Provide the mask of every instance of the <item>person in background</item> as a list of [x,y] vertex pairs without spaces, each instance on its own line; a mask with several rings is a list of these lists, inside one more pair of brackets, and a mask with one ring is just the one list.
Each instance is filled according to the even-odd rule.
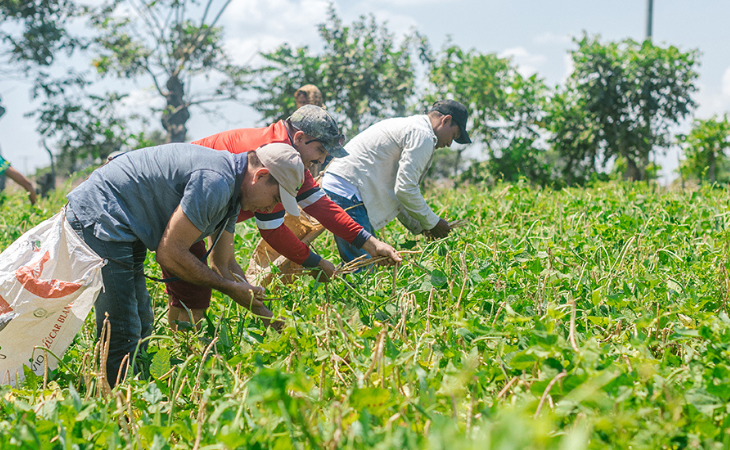
[[[314,85],[308,84],[301,87],[295,92],[294,96],[297,109],[298,109],[306,105],[314,105],[326,110],[326,108],[323,102],[323,97],[321,91]],[[317,178],[320,174],[323,168],[326,167],[333,158],[332,154],[328,154],[325,158],[322,163],[316,163],[309,167],[309,170],[313,178]]]
[[[28,192],[29,198],[31,205],[35,205],[37,198],[35,189],[32,183],[21,173],[11,166],[11,164],[0,155],[0,176],[6,176],[18,184]],[[0,105],[0,117],[2,117],[6,110]],[[4,179],[1,187],[4,188]]]
[[311,84],[308,84],[301,87],[296,91],[294,95],[297,109],[298,109],[305,105],[313,105],[318,106],[325,109],[323,102],[323,97],[321,91],[315,86]]
[[37,198],[34,186],[24,175],[12,167],[9,162],[0,155],[0,175],[4,175],[13,180],[28,192],[29,198],[31,205],[35,205]]
[[[463,144],[471,143],[466,127],[468,112],[465,106],[453,100],[435,102],[426,114],[407,117],[386,119],[373,125],[352,139],[345,147],[348,155],[337,159],[328,166],[323,176],[322,185],[327,195],[370,233],[382,228],[397,217],[414,235],[428,231],[431,236],[438,238],[446,237],[450,231],[448,222],[433,212],[421,194],[419,187],[431,164],[436,149],[450,146],[453,141]],[[343,261],[349,261],[366,254],[335,236],[339,253]]]

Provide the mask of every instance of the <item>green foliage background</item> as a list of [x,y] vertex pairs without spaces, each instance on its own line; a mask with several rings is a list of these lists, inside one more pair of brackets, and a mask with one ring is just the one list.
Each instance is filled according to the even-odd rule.
[[[283,333],[268,332],[227,298],[215,297],[209,322],[199,334],[170,337],[164,319],[166,301],[161,286],[150,284],[157,321],[148,355],[139,355],[149,370],[138,379],[126,379],[109,396],[97,392],[89,358],[94,342],[92,314],[58,369],[46,379],[30,376],[19,389],[0,387],[0,448],[498,448],[502,449],[593,448],[724,448],[730,444],[728,402],[730,398],[728,242],[730,191],[706,187],[694,192],[671,192],[620,182],[558,191],[534,189],[523,183],[431,191],[427,199],[451,218],[467,218],[470,224],[440,242],[411,237],[394,222],[381,233],[383,239],[411,251],[397,271],[381,269],[324,286],[307,277],[270,290],[274,312],[288,318]],[[58,211],[64,196],[41,201],[38,209],[29,210],[19,194],[4,197],[1,207],[3,248],[29,227]],[[243,222],[236,233],[240,261],[245,262],[257,239],[254,225]],[[314,244],[327,257],[336,251],[328,235]],[[157,271],[150,257],[149,272]]]

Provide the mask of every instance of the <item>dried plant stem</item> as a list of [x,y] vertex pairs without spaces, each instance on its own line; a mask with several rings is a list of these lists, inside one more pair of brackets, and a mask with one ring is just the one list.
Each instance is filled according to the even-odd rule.
[[[126,354],[123,358],[121,362],[120,366],[117,372],[116,382],[115,385],[117,385],[120,383],[120,379],[126,379],[129,369],[129,354]],[[122,370],[124,370],[124,375],[122,378]]]
[[97,391],[100,395],[105,396],[111,395],[111,388],[108,382],[107,363],[109,352],[111,328],[107,313],[103,322],[102,331],[99,342],[99,369],[97,373]]
[[44,392],[47,388],[48,378],[48,368],[49,370],[48,363],[48,354],[47,350],[44,349],[44,371],[43,388]]
[[507,393],[508,391],[512,386],[514,384],[519,380],[519,377],[515,376],[502,388],[498,394],[495,399],[495,401],[497,400]]
[[325,359],[323,360],[322,360],[320,376],[319,389],[319,397],[320,401],[322,401],[324,397],[324,384],[325,372],[327,360]]
[[[337,275],[353,273],[360,269],[389,259],[389,257],[385,256],[367,257],[370,255],[363,255],[337,268],[335,274]],[[398,253],[402,255],[405,254],[415,254],[422,253],[422,251],[399,251]]]
[[386,334],[385,328],[379,333],[378,339],[374,348],[373,356],[371,364],[366,373],[364,374],[363,379],[367,380],[370,376],[374,370],[378,362],[378,355],[382,352],[384,339]]
[[427,316],[426,332],[429,333],[431,328],[431,325],[430,320],[432,308],[432,304],[434,293],[434,289],[433,287],[430,291],[428,302],[427,311],[426,318]]
[[571,305],[571,313],[569,333],[569,339],[571,346],[575,352],[579,352],[578,346],[577,346],[575,338],[576,320],[576,304],[575,299],[571,297],[570,301]]
[[556,382],[567,375],[567,372],[564,370],[551,380],[547,387],[542,396],[535,414],[533,419],[537,419],[540,413],[542,407],[545,401],[548,396],[551,389]]
[[449,223],[449,227],[452,229],[464,227],[470,223],[470,220],[467,218],[463,218],[465,219],[461,219],[453,221]]

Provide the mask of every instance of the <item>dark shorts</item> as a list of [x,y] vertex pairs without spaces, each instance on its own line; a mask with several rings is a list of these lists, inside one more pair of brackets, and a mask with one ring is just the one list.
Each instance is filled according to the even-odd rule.
[[[204,287],[184,281],[180,280],[166,284],[165,292],[170,296],[170,305],[179,308],[184,308],[183,305],[189,309],[205,309],[209,307],[212,293],[211,288]],[[207,250],[204,241],[200,241],[191,246],[190,251],[199,259],[205,256]],[[174,276],[162,268],[163,277],[166,278]],[[203,262],[207,264],[207,257]]]

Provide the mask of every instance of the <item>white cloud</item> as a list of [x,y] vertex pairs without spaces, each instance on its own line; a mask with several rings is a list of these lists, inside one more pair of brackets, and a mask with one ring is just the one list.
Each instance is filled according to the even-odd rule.
[[564,84],[568,78],[573,72],[575,68],[573,60],[570,54],[565,54],[563,57],[565,69],[565,71],[560,81],[560,83]]
[[701,118],[708,118],[714,115],[722,115],[726,113],[730,113],[730,66],[724,72],[721,81],[720,86],[714,87],[709,87],[701,82],[697,83],[698,91],[695,97],[698,107],[694,116]]
[[519,73],[524,76],[530,76],[538,72],[538,67],[544,64],[547,60],[546,56],[539,54],[532,54],[523,47],[514,47],[502,51],[498,56],[502,58],[510,57],[517,65]]
[[729,99],[730,99],[730,67],[728,67],[725,71],[722,78],[722,94]]
[[286,42],[295,42],[299,45],[310,45],[317,39],[317,32],[316,25],[322,22],[326,19],[328,4],[326,0],[247,0],[232,3],[226,11],[223,18],[227,38],[232,39],[247,40],[252,39],[265,41],[268,39],[277,40],[281,43]]
[[543,45],[566,45],[571,43],[571,36],[567,34],[556,34],[551,32],[547,32],[536,36],[533,39],[533,43]]
[[128,95],[121,101],[121,105],[119,108],[120,115],[131,115],[139,113],[141,111],[147,112],[151,108],[163,108],[165,104],[164,98],[156,91],[154,87],[142,89],[134,89],[128,92]]
[[367,4],[375,4],[384,5],[388,7],[412,7],[425,6],[434,4],[438,4],[455,3],[454,0],[391,0],[368,0]]
[[372,10],[372,8],[367,8],[365,11],[357,13],[357,17],[349,17],[346,21],[346,23],[350,23],[355,20],[358,20],[360,15],[368,15],[372,13],[375,17],[376,21],[379,25],[385,23],[386,28],[395,35],[395,40],[397,44],[399,38],[408,33],[414,28],[418,28],[418,23],[413,17],[406,15],[394,13],[386,10]]
[[238,38],[226,39],[223,44],[226,53],[230,56],[234,63],[241,65],[253,64],[261,58],[257,58],[258,52],[265,52],[273,50],[284,43],[280,38],[269,35],[246,39]]
[[[242,64],[251,63],[256,64],[262,61],[256,57],[260,51],[270,51],[287,42],[293,47],[307,46],[314,52],[320,51],[323,43],[319,36],[318,25],[327,21],[327,9],[329,4],[327,0],[247,0],[232,3],[227,10],[223,19],[226,32],[224,46],[236,63]],[[418,25],[414,18],[382,9],[374,10],[370,4],[359,4],[345,15],[334,6],[346,26],[361,16],[373,13],[378,23],[387,22],[387,29],[396,35],[396,40]],[[395,0],[401,2],[433,1],[431,0]]]

